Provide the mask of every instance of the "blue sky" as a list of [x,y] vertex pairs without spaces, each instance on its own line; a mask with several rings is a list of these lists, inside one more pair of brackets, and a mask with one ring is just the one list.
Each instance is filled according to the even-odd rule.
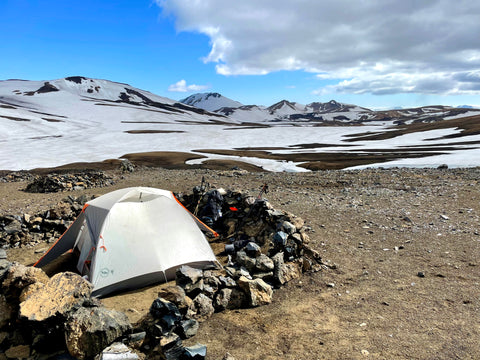
[[283,99],[304,103],[334,100],[374,108],[386,108],[416,106],[432,104],[459,105],[480,105],[480,26],[478,20],[480,6],[477,2],[458,0],[372,0],[365,2],[350,0],[245,0],[132,0],[128,1],[2,0],[0,4],[0,79],[46,80],[78,75],[122,82],[170,98],[179,99],[196,92],[214,91],[246,104],[270,105]]

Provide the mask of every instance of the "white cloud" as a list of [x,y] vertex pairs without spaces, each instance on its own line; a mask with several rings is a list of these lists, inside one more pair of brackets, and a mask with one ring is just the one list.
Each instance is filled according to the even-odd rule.
[[164,14],[175,16],[177,30],[200,32],[210,37],[211,49],[203,61],[216,63],[217,73],[225,75],[241,75],[262,74],[282,70],[302,70],[319,74],[319,79],[338,79],[338,83],[323,90],[353,93],[389,93],[416,92],[434,94],[480,94],[480,84],[478,73],[480,66],[480,23],[477,18],[480,11],[480,2],[468,0],[378,0],[361,1],[347,0],[246,0],[238,1],[212,0],[156,0]]
[[182,79],[176,83],[171,85],[168,87],[168,91],[173,92],[188,92],[199,91],[203,91],[209,88],[209,86],[203,85],[197,85],[193,84],[191,85],[187,85],[186,81]]

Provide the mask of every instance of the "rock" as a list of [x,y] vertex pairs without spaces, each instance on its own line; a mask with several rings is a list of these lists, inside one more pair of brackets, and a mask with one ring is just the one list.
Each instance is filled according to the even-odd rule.
[[199,293],[201,293],[205,291],[204,280],[199,278],[198,282],[185,284],[184,288],[185,294],[192,298],[196,297]]
[[33,284],[37,282],[46,283],[50,280],[43,270],[36,268],[32,267],[28,267],[17,263],[12,263],[8,270],[5,274],[5,278],[2,287],[4,294],[8,294],[10,296],[18,298],[22,290],[29,285]]
[[240,277],[243,276],[249,279],[252,279],[250,272],[243,266],[241,266],[240,269],[237,270],[235,274],[236,277]]
[[236,287],[237,284],[236,283],[234,279],[228,276],[227,277],[221,276],[220,275],[219,279],[221,286],[226,287]]
[[265,281],[270,283],[273,282],[273,271],[269,271],[271,272],[263,272],[255,273],[252,278],[255,279],[261,279]]
[[290,238],[293,239],[296,244],[299,245],[303,243],[302,237],[300,233],[295,233],[291,235]]
[[310,239],[308,235],[304,232],[303,231],[301,232],[300,233],[302,241],[303,244],[307,244],[310,243]]
[[179,286],[172,286],[174,285],[161,289],[158,293],[158,297],[162,298],[175,304],[178,308],[182,308],[186,307],[185,292],[183,288]]
[[14,320],[16,314],[15,313],[13,306],[7,302],[6,297],[2,294],[0,294],[0,329],[1,329],[10,324],[10,322]]
[[274,244],[282,247],[286,245],[288,236],[288,234],[282,231],[279,231],[275,233],[273,238]]
[[269,304],[272,300],[273,290],[270,285],[266,284],[263,280],[260,279],[250,280],[244,277],[240,277],[238,281],[239,287],[246,293],[247,297],[248,305],[254,307],[262,305]]
[[0,249],[0,260],[7,259],[7,254],[5,249]]
[[418,277],[423,278],[425,277],[425,273],[421,271],[420,270],[417,274]]
[[295,227],[297,231],[300,231],[303,227],[305,223],[305,221],[300,217],[292,215],[290,215],[290,221]]
[[293,279],[298,278],[301,276],[301,272],[299,267],[298,264],[294,263],[284,263],[280,268],[277,274],[277,277],[275,277],[276,282],[282,285],[292,280]]
[[123,159],[121,162],[120,166],[120,170],[123,172],[133,172],[135,168],[135,165],[131,163],[128,159]]
[[195,307],[197,310],[197,316],[202,319],[205,319],[209,317],[213,314],[215,310],[214,309],[212,300],[202,293],[198,294],[193,300]]
[[157,330],[161,335],[165,335],[171,331],[182,320],[182,316],[179,310],[175,304],[166,300],[161,298],[155,299],[150,308],[150,313],[154,319],[159,320],[157,324]]
[[156,319],[160,319],[166,315],[173,315],[176,317],[181,318],[181,315],[177,306],[173,303],[162,298],[158,298],[153,301],[153,302],[150,308],[150,314]]
[[284,216],[284,212],[280,210],[270,209],[267,211],[268,216],[272,218],[279,218],[283,216]]
[[182,339],[186,339],[195,336],[198,331],[199,325],[198,321],[194,319],[185,319],[187,320],[182,320],[175,331]]
[[284,264],[284,256],[283,252],[280,252],[276,254],[271,258],[274,263],[274,277],[277,281],[277,282],[281,283],[282,282],[278,281],[282,276],[282,268]]
[[207,348],[205,345],[200,344],[196,344],[196,345],[189,347],[185,347],[181,359],[184,360],[192,359],[197,360],[202,360],[206,358]]
[[200,280],[203,276],[203,271],[199,269],[193,268],[187,265],[182,266],[176,270],[176,284],[182,287],[183,289],[188,284],[194,284]]
[[231,355],[231,354],[227,352],[223,357],[222,360],[235,360],[235,357]]
[[18,233],[22,231],[22,224],[19,220],[15,219],[14,220],[9,223],[11,224],[6,225],[3,230],[9,235]]
[[85,299],[91,297],[92,285],[80,276],[71,272],[57,273],[43,286],[36,291],[31,293],[29,297],[20,304],[20,316],[31,321],[43,321],[50,318],[59,316],[63,318],[67,317],[71,311],[81,306]]
[[95,359],[102,360],[138,360],[140,357],[124,344],[119,342],[116,342],[104,349],[100,355]]
[[256,264],[256,260],[247,255],[248,254],[244,251],[242,250],[237,252],[236,258],[236,262],[240,265],[245,267],[248,271],[252,271],[255,267]]
[[139,349],[142,345],[146,337],[146,332],[144,331],[140,332],[139,332],[131,334],[128,335],[127,340],[128,345],[135,349]]
[[82,307],[70,316],[65,325],[65,337],[68,350],[71,355],[79,359],[83,359],[92,357],[101,352],[103,349],[132,328],[127,316],[123,313],[115,310],[111,310],[104,307],[100,307],[86,308]]
[[222,288],[217,294],[215,301],[215,307],[218,311],[222,311],[226,309],[237,309],[242,307],[246,301],[246,296],[244,292],[236,288],[230,289],[232,288]]
[[322,262],[321,261],[321,257],[318,251],[315,250],[306,245],[306,243],[305,242],[303,248],[304,256],[318,263]]
[[293,234],[297,230],[295,226],[291,223],[287,221],[283,221],[280,225],[280,229],[287,234]]
[[261,272],[268,272],[274,270],[274,264],[273,260],[266,255],[265,254],[261,254],[255,258],[255,269]]
[[311,260],[308,259],[304,257],[303,257],[298,260],[298,263],[300,267],[302,272],[307,272],[312,270],[312,264]]
[[162,338],[161,337],[160,342],[154,351],[159,353],[163,356],[162,359],[171,360],[176,360],[180,359],[184,351],[184,348],[182,344],[182,340],[180,338],[177,334],[172,333]]
[[26,359],[30,357],[31,350],[29,345],[19,345],[10,348],[7,350],[5,352],[6,357],[10,359]]
[[64,219],[73,217],[74,214],[73,214],[70,203],[63,202],[58,204],[54,207],[55,208],[50,209],[50,218],[53,219]]
[[261,249],[259,245],[253,242],[249,242],[244,249],[248,256],[252,257],[256,257],[261,254]]
[[221,285],[221,281],[220,281],[218,276],[216,276],[213,272],[209,270],[205,270],[204,272],[204,276],[203,280],[204,282],[205,290],[207,290],[207,287],[211,287],[215,293]]

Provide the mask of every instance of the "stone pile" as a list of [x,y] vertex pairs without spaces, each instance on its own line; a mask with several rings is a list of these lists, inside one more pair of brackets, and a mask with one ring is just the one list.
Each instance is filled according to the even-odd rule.
[[15,182],[28,181],[32,181],[36,178],[35,177],[34,175],[26,171],[12,171],[14,172],[9,172],[5,173],[0,176],[0,182]]
[[193,212],[197,209],[198,215],[207,225],[211,225],[220,235],[221,239],[225,244],[225,255],[228,255],[228,262],[225,268],[228,274],[235,278],[243,277],[249,280],[261,279],[274,286],[282,285],[306,271],[317,271],[321,269],[321,259],[319,253],[309,247],[309,235],[310,227],[306,225],[303,219],[287,212],[274,209],[268,201],[260,196],[255,197],[248,194],[234,191],[225,191],[221,189],[215,189],[203,194],[182,196],[178,195],[184,205]]
[[[205,359],[207,347],[200,344],[189,347],[183,346],[183,341],[192,337],[197,333],[200,323],[216,312],[232,309],[262,306],[270,303],[275,289],[306,272],[320,270],[322,266],[320,255],[309,247],[308,227],[302,219],[290,213],[274,209],[269,202],[260,196],[254,197],[245,193],[215,189],[205,193],[197,191],[190,195],[176,195],[181,201],[220,234],[217,242],[224,241],[224,252],[218,257],[225,260],[225,266],[203,270],[183,266],[176,270],[176,283],[162,289],[142,320],[132,327],[125,314],[105,308],[97,298],[91,298],[91,284],[72,272],[59,273],[50,278],[41,270],[6,261],[5,249],[0,251],[0,355],[3,351],[8,358],[48,358],[56,354],[68,354],[80,359],[139,359],[148,358],[171,359]],[[2,247],[32,245],[40,241],[50,241],[58,237],[77,216],[88,199],[84,196],[77,198],[69,196],[54,208],[40,215],[5,216],[0,219]]]
[[32,246],[42,242],[51,243],[60,237],[70,224],[74,221],[81,211],[85,203],[91,199],[84,195],[76,197],[70,195],[51,209],[41,213],[35,214],[10,215],[0,216],[0,247],[5,248],[27,246]]
[[46,193],[67,191],[78,190],[82,190],[90,188],[104,187],[109,186],[114,184],[114,180],[113,177],[107,175],[101,171],[86,171],[80,173],[58,174],[53,173],[35,178],[33,182],[29,183],[25,189],[26,192],[37,193]]

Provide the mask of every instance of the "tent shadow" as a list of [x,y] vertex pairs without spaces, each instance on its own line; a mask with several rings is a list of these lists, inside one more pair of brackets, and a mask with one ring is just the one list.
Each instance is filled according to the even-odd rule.
[[76,256],[72,251],[65,253],[54,260],[48,264],[42,267],[42,270],[50,277],[58,273],[63,272],[67,272],[67,271],[71,272],[78,273],[76,266],[78,259],[78,255]]

